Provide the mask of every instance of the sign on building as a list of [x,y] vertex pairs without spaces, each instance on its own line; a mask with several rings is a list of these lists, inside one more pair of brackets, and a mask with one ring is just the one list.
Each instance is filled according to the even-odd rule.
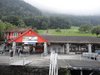
[[23,38],[23,42],[26,44],[33,44],[37,42],[38,42],[38,37],[34,36],[30,37],[31,36],[26,36],[24,37]]

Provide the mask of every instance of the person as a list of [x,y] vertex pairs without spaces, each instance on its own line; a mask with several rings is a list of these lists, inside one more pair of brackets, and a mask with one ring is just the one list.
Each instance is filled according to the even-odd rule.
[[30,46],[30,48],[29,53],[32,54],[33,50],[33,46]]
[[11,48],[9,52],[10,53],[10,57],[13,57],[13,50]]
[[21,50],[22,49],[18,48],[18,57],[21,53]]

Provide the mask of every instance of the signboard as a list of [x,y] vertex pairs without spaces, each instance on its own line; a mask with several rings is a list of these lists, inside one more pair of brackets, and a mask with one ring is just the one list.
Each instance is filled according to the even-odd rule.
[[23,40],[21,40],[25,43],[33,43],[36,42],[34,43],[38,42],[38,37],[36,37],[32,36],[34,37],[27,36],[23,37]]
[[36,44],[36,42],[24,42],[24,44],[31,44],[35,46]]

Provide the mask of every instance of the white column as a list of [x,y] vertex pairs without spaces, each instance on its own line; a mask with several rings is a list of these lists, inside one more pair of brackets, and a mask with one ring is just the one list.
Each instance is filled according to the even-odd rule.
[[88,44],[88,53],[92,53],[92,48],[91,50],[92,45],[90,44]]
[[44,42],[44,55],[47,55],[47,44],[48,43]]
[[13,42],[12,45],[13,55],[15,55],[16,47],[16,42]]
[[80,44],[79,46],[79,52],[81,49]]
[[66,51],[68,55],[69,53],[69,43],[67,43],[66,46]]
[[62,52],[64,55],[64,44],[62,48]]

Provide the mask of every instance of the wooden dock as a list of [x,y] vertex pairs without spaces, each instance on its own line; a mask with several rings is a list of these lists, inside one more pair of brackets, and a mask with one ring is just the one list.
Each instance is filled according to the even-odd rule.
[[[84,70],[100,70],[100,62],[92,60],[87,61],[89,60],[71,60],[63,59],[59,59],[58,62],[58,67],[61,68],[72,69],[79,70],[83,69]],[[28,66],[41,67],[49,67],[49,60],[44,60],[40,61],[38,63],[36,62],[35,61],[27,65]]]
[[[80,58],[78,55],[59,55],[58,58],[58,67],[60,68],[71,69],[75,69],[78,70],[76,69],[80,70],[78,69],[91,70],[100,70],[100,61],[87,59],[83,57]],[[0,56],[0,65],[14,65],[14,63],[16,67],[17,63],[18,63],[19,67],[21,65],[22,66],[29,66],[33,67],[42,68],[44,67],[49,68],[50,61],[49,60],[49,56],[42,57],[38,55],[34,55],[30,56],[31,55],[27,56],[19,57],[16,56],[12,58],[11,58],[8,56]],[[25,58],[24,61],[25,64],[24,65],[22,64],[23,62],[23,58]]]

